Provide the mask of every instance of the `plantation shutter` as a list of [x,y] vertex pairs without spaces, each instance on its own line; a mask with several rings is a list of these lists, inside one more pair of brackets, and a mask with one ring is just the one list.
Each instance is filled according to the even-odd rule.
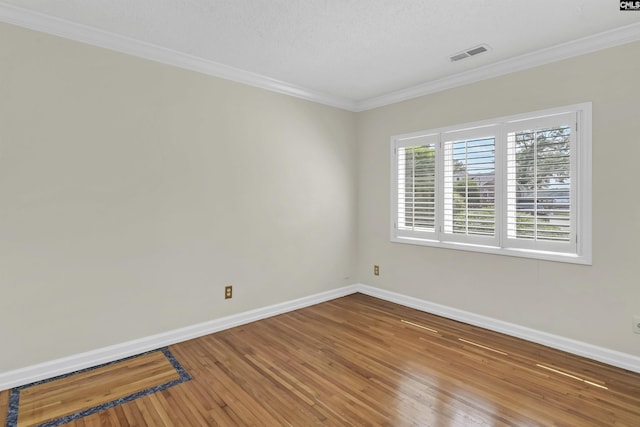
[[507,129],[507,161],[506,246],[510,247],[559,252],[576,252],[575,222],[577,205],[575,184],[576,180],[575,154],[576,128],[577,118],[575,112],[526,120],[508,124]]
[[483,128],[443,133],[444,182],[443,195],[443,240],[465,243],[477,243],[491,245],[498,245],[496,229],[496,126],[488,126]]
[[422,238],[432,238],[436,235],[437,205],[436,193],[437,179],[436,156],[438,141],[438,135],[428,135],[412,138],[408,138],[396,141],[395,148],[395,205],[395,231],[398,236]]

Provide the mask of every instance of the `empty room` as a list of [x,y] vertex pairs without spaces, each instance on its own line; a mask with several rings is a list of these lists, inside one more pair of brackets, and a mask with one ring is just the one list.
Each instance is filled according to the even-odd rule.
[[0,427],[53,426],[640,426],[640,201],[636,200],[636,155],[640,159],[640,1],[235,0],[140,0],[82,1],[0,0]]

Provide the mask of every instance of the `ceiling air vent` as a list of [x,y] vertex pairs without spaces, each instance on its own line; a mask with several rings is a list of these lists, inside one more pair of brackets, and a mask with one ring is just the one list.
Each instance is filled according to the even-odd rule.
[[469,49],[462,52],[457,53],[451,56],[450,57],[451,62],[459,61],[460,60],[473,56],[486,52],[490,49],[488,45],[480,45]]

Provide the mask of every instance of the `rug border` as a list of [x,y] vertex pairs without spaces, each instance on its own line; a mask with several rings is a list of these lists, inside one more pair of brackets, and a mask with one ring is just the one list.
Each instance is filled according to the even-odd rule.
[[19,409],[20,391],[35,386],[65,378],[70,376],[87,372],[153,353],[162,352],[180,377],[177,379],[101,404],[81,411],[39,424],[38,427],[53,427],[88,416],[156,392],[161,391],[184,382],[191,380],[192,378],[173,355],[167,346],[158,349],[131,356],[73,372],[42,380],[16,387],[12,389],[9,396],[7,417],[6,420],[6,427],[17,427]]

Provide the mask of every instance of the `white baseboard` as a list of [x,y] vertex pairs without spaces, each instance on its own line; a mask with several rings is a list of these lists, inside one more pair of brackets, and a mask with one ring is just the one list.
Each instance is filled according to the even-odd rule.
[[0,391],[92,367],[188,340],[327,301],[358,292],[408,307],[527,340],[635,372],[640,373],[640,357],[616,351],[532,329],[454,308],[362,284],[356,284],[329,291],[241,313],[111,346],[11,371],[0,373]]
[[640,357],[555,335],[465,311],[385,290],[362,284],[357,284],[357,291],[361,293],[422,311],[516,337],[598,361],[634,372],[640,373]]
[[249,311],[178,329],[75,355],[11,371],[0,373],[0,391],[92,367],[195,338],[302,308],[344,296],[357,292],[357,284],[333,290]]

